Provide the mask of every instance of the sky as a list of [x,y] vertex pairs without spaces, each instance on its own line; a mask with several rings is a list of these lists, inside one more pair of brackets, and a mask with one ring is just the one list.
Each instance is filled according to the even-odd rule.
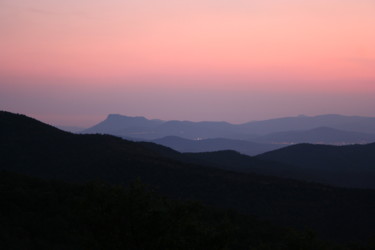
[[89,127],[101,121],[110,113],[168,120],[223,121],[238,123],[284,116],[330,114],[375,116],[375,1],[369,0],[125,0],[0,0],[0,109],[29,115],[48,123],[57,125]]

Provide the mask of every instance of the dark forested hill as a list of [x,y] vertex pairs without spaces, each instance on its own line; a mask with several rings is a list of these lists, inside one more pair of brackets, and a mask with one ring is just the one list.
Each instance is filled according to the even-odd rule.
[[[151,185],[164,194],[174,198],[199,200],[209,205],[225,208],[230,208],[284,225],[308,228],[315,230],[322,236],[332,239],[343,240],[363,240],[373,235],[375,222],[375,192],[370,190],[354,190],[337,188],[316,184],[251,174],[241,174],[198,164],[165,157],[159,150],[153,150],[141,143],[130,142],[116,137],[104,135],[77,135],[64,132],[35,120],[22,115],[18,115],[6,112],[0,112],[0,169],[15,172],[51,179],[79,182],[83,182],[91,180],[101,180],[114,184],[126,185],[138,178],[147,184]],[[180,153],[163,147],[163,150],[176,155]]]
[[335,185],[345,186],[375,188],[375,143],[364,145],[336,146],[304,144],[300,144],[291,146],[270,152],[257,156],[258,159],[271,161],[275,161],[293,166],[313,175],[319,175],[321,180],[322,181],[331,183]]
[[[346,246],[339,247],[329,242],[318,239],[315,235],[308,231],[298,231],[288,228],[278,226],[236,212],[217,209],[205,206],[197,202],[184,202],[168,199],[158,194],[139,182],[135,182],[127,187],[111,186],[101,182],[93,182],[83,185],[76,185],[55,181],[42,180],[8,172],[0,171],[0,222],[0,241],[1,249],[36,249],[40,250],[69,249],[104,249],[108,250],[123,249],[163,250],[168,249],[190,249],[215,250],[220,249],[245,250],[249,249],[312,250],[357,250],[355,246],[350,247]],[[362,250],[370,249],[370,245],[364,249],[363,245]]]
[[[171,149],[161,147],[151,143],[142,143],[146,146],[153,150],[158,152],[165,157],[187,162],[214,167],[241,173],[254,173],[264,175],[281,177],[314,182],[318,182],[336,186],[352,188],[368,188],[375,189],[374,160],[374,153],[370,146],[373,144],[365,145],[354,145],[345,147],[303,144],[288,147],[284,150],[276,150],[253,157],[241,154],[232,150],[228,150],[212,152],[190,153],[179,154]],[[357,153],[353,149],[359,149]],[[308,163],[304,163],[307,159]]]

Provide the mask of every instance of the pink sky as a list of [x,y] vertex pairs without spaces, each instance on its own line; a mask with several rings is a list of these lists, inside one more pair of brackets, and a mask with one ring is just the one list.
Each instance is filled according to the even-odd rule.
[[1,0],[0,5],[0,109],[28,114],[53,124],[90,126],[102,119],[109,113],[146,116],[150,118],[200,120],[224,120],[236,123],[282,116],[303,114],[310,115],[330,113],[375,116],[375,45],[375,2],[371,0],[253,0],[181,0],[177,1],[157,0],[109,0],[105,1],[91,0]]

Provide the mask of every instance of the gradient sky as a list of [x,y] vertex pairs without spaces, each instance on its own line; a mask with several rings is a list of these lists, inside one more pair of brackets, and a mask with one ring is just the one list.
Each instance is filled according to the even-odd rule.
[[312,115],[332,113],[355,115],[375,116],[375,0],[369,0],[157,0],[0,0],[0,109],[27,114],[49,123],[60,125],[90,126],[105,118],[108,113],[142,116],[150,118],[189,120],[223,120],[235,123],[299,114]]

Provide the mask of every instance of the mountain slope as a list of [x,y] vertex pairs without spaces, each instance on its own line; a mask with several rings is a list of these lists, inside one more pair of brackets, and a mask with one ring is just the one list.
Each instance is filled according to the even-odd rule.
[[322,236],[339,240],[363,240],[372,235],[375,222],[375,192],[370,190],[353,190],[336,188],[322,185],[249,174],[242,174],[176,160],[164,157],[156,150],[151,150],[143,144],[127,141],[112,136],[98,135],[77,135],[64,132],[24,116],[0,111],[0,153],[0,169],[46,178],[81,182],[100,179],[113,184],[126,184],[139,178],[144,182],[157,188],[161,193],[175,198],[199,200],[209,205],[232,209],[285,225],[311,228],[317,231]]
[[[253,173],[284,178],[288,178],[312,182],[317,182],[341,187],[354,188],[368,188],[375,189],[375,176],[373,170],[370,171],[372,162],[366,155],[360,162],[356,159],[345,158],[345,164],[342,164],[336,160],[342,158],[344,153],[339,153],[336,155],[337,159],[319,159],[320,162],[313,164],[306,164],[303,160],[297,164],[294,160],[287,161],[282,158],[276,158],[260,155],[253,157],[241,154],[235,151],[228,150],[224,151],[193,153],[176,154],[176,152],[166,149],[154,148],[154,146],[147,145],[156,150],[164,156],[169,158],[191,163],[205,165],[241,173]],[[304,159],[304,151],[295,154]],[[323,154],[316,152],[316,157],[323,157]],[[315,161],[306,158],[311,163]],[[275,151],[270,151],[271,155]],[[373,155],[373,152],[368,153]],[[319,167],[324,165],[324,168]]]
[[320,181],[330,183],[334,185],[345,186],[368,188],[375,188],[375,143],[363,145],[335,146],[304,144],[295,145],[262,154],[256,157],[259,159],[279,162],[297,167],[302,170],[313,175],[319,175]]

